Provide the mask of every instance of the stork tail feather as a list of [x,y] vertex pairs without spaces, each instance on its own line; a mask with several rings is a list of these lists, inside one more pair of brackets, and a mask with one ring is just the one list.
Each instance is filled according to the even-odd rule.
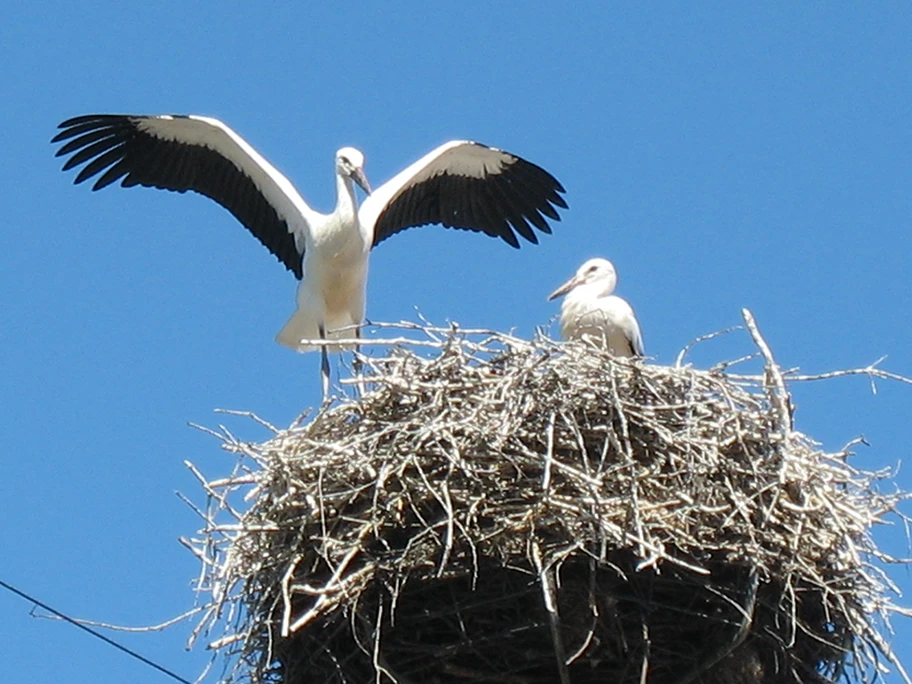
[[[300,308],[292,315],[276,336],[276,342],[298,352],[306,352],[320,350],[320,346],[312,345],[301,345],[300,340],[321,339],[320,329],[315,317],[309,312]],[[327,336],[330,339],[342,338],[347,339],[354,339],[357,335],[357,331],[353,329],[343,330],[339,332],[334,331],[356,324],[350,317],[346,317],[329,321],[325,328],[330,331]],[[336,352],[353,348],[354,345],[332,345],[327,347],[328,352]]]

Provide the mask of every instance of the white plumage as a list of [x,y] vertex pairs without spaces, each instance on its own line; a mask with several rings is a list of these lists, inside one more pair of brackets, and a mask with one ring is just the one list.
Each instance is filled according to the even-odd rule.
[[[324,215],[310,208],[290,181],[227,125],[213,118],[196,116],[86,115],[63,122],[52,142],[64,143],[56,155],[70,155],[63,170],[85,164],[74,180],[78,184],[100,173],[94,191],[120,180],[124,188],[138,185],[182,192],[197,191],[224,206],[301,281],[297,295],[297,309],[276,337],[279,343],[301,352],[315,348],[302,340],[357,337],[359,330],[338,331],[364,322],[369,251],[389,236],[411,227],[434,223],[484,233],[519,248],[518,235],[533,243],[538,241],[533,227],[546,234],[552,231],[546,219],[560,220],[555,207],[566,208],[561,184],[546,170],[507,152],[469,141],[451,141],[436,148],[377,189],[358,209],[354,183],[371,193],[364,172],[364,154],[349,146],[338,151],[335,160],[337,196],[335,211]],[[327,348],[323,348],[324,388],[328,378]]]
[[[302,343],[302,340],[353,338],[359,336],[358,326],[364,321],[369,252],[372,245],[372,232],[369,226],[359,222],[353,181],[368,193],[370,188],[363,171],[364,157],[360,151],[347,146],[336,153],[337,206],[334,212],[328,215],[317,215],[301,233],[303,237],[303,276],[298,286],[296,298],[297,308],[275,338],[277,342],[299,352],[313,351],[317,346]],[[338,351],[337,346],[322,349]]]
[[606,259],[594,258],[584,263],[573,277],[552,293],[548,299],[552,300],[563,295],[564,299],[561,305],[560,321],[562,337],[566,340],[588,340],[620,356],[644,356],[644,350],[640,328],[632,308],[626,300],[612,294],[617,284],[617,277],[614,265]]

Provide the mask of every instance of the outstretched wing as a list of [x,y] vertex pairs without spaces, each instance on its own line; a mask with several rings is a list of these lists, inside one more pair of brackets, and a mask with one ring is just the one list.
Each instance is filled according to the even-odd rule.
[[556,208],[568,208],[561,194],[566,192],[556,178],[542,168],[511,153],[470,141],[451,141],[435,149],[371,193],[362,204],[358,214],[361,224],[373,232],[373,246],[396,233],[408,228],[435,223],[451,228],[470,230],[501,238],[513,247],[519,248],[518,234],[532,243],[539,242],[530,224],[548,235],[552,230],[545,218],[560,221]]
[[76,117],[59,124],[62,131],[53,138],[52,143],[63,143],[56,156],[69,156],[62,170],[84,165],[73,182],[79,184],[101,173],[92,188],[98,190],[121,179],[121,187],[145,186],[180,192],[194,191],[212,199],[227,209],[273,254],[300,279],[306,235],[314,215],[289,180],[224,123],[212,118],[196,116],[154,116],[101,114]]

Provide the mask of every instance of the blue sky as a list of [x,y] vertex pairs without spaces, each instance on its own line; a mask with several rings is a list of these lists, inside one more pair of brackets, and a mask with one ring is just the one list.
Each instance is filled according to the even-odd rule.
[[[327,212],[333,204],[332,154],[344,144],[362,148],[374,186],[447,139],[471,138],[515,152],[551,170],[567,188],[571,210],[542,245],[515,251],[489,238],[428,227],[407,232],[379,246],[372,259],[367,313],[375,320],[413,319],[415,306],[431,320],[530,333],[558,310],[544,298],[589,256],[611,257],[620,275],[619,292],[637,309],[648,353],[666,364],[694,337],[740,323],[740,307],[750,307],[782,365],[814,372],[865,365],[886,353],[889,370],[912,376],[909,273],[912,166],[912,12],[906,3],[763,3],[581,3],[574,7],[530,0],[519,3],[34,3],[0,8],[1,185],[7,219],[0,235],[0,404],[2,415],[0,576],[72,615],[137,626],[166,620],[190,607],[197,562],[176,540],[197,530],[198,521],[173,492],[202,500],[185,458],[214,477],[233,465],[214,440],[185,425],[227,423],[244,439],[264,437],[254,425],[211,413],[215,407],[250,410],[281,426],[319,400],[318,357],[295,355],[271,341],[293,308],[295,280],[225,211],[201,197],[116,187],[94,194],[61,172],[49,141],[62,119],[93,112],[203,113],[226,121],[290,177],[311,205]],[[9,682],[166,682],[160,675],[66,625],[31,618],[23,601],[0,592],[0,654]],[[906,458],[912,434],[912,388],[881,383],[875,396],[861,378],[796,388],[797,427],[833,450],[860,434],[872,444],[855,458],[859,467],[895,466]],[[204,650],[183,651],[188,629],[179,627],[161,635],[122,636],[124,642],[188,678],[194,678],[208,658]],[[699,348],[692,359],[703,367],[751,351],[747,337],[735,335]],[[883,528],[878,536],[894,554],[909,555],[901,529]],[[912,594],[910,572],[894,567],[891,577]],[[910,625],[900,623],[896,644],[912,639]],[[897,483],[912,489],[912,474],[901,468]],[[912,664],[912,646],[897,647]]]

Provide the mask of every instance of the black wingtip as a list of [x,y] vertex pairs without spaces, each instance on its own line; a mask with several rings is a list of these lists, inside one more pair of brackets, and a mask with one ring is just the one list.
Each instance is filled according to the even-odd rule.
[[508,225],[500,236],[507,244],[516,249],[520,249],[520,244],[516,237],[516,236],[512,229]]
[[111,121],[120,120],[131,115],[109,114],[90,114],[88,115],[82,115],[68,119],[58,124],[58,128],[63,129],[68,128],[86,123]]
[[[91,170],[87,168],[83,168],[77,175],[74,180],[74,184],[77,185],[82,183],[89,179],[95,172],[86,172]],[[63,170],[68,170],[67,168]]]

